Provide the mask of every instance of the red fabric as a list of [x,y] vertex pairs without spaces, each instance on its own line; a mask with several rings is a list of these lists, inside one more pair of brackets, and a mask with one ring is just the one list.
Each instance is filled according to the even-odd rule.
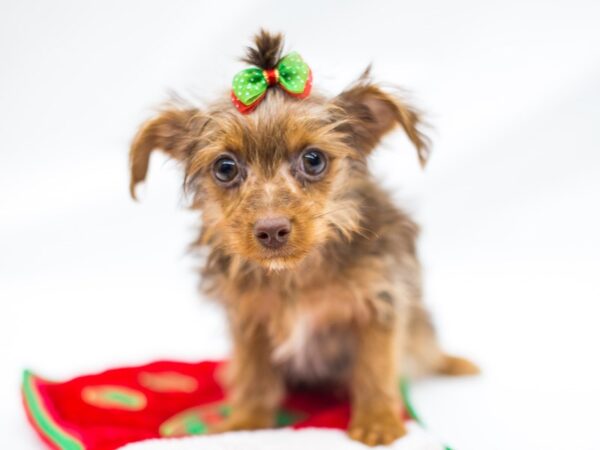
[[265,75],[265,77],[269,86],[274,86],[278,81],[278,74],[277,69],[269,69],[264,71]]
[[[33,376],[33,383],[43,409],[56,427],[76,438],[87,450],[112,450],[128,443],[151,438],[170,437],[204,433],[215,423],[223,420],[229,408],[224,401],[224,393],[215,376],[216,372],[223,363],[215,362],[186,363],[162,361],[138,367],[113,369],[99,374],[79,377],[66,382],[55,383]],[[313,427],[336,428],[347,428],[350,408],[347,400],[326,392],[298,392],[290,393],[279,415],[279,423],[298,428]],[[29,419],[44,441],[53,448],[60,448],[52,440],[48,433],[31,412],[34,407],[30,397],[25,396],[25,406]],[[190,412],[198,418],[192,428],[188,420],[179,419]]]

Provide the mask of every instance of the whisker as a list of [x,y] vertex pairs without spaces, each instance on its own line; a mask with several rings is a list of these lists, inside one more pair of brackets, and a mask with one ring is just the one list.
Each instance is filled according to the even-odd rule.
[[[379,236],[376,232],[370,229],[364,227],[360,227],[357,231],[356,229],[357,234],[358,234],[366,239],[372,238],[377,239]],[[367,235],[370,234],[370,236]]]
[[312,216],[311,219],[314,219],[322,217],[345,209],[349,209],[348,205],[343,207],[340,207],[332,210],[326,211],[322,213]]

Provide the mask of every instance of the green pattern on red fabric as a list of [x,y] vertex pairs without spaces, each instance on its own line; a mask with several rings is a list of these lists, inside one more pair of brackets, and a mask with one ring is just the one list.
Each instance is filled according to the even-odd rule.
[[52,416],[47,410],[45,405],[38,391],[36,383],[36,377],[29,371],[25,371],[23,375],[23,385],[22,390],[25,406],[30,419],[32,423],[43,437],[52,445],[61,450],[85,450],[84,445],[75,437],[71,435],[60,427],[55,421]]
[[[223,422],[231,413],[231,406],[223,402],[217,402],[217,403],[190,408],[173,416],[164,422],[160,427],[159,431],[161,436],[167,438],[206,434],[210,432],[217,425]],[[305,414],[290,409],[282,408],[276,413],[275,427],[283,427],[290,426],[305,418]]]
[[265,70],[255,67],[248,68],[239,72],[234,76],[232,84],[232,101],[241,113],[247,113],[253,110],[262,100],[271,85],[278,85],[289,94],[298,98],[304,98],[309,95],[312,85],[312,74],[310,69],[298,53],[294,52],[282,58],[273,70]]
[[103,385],[99,386],[91,386],[85,387],[82,391],[82,399],[87,403],[93,406],[108,409],[118,409],[136,411],[142,410],[146,407],[147,401],[146,396],[140,391],[120,386]]

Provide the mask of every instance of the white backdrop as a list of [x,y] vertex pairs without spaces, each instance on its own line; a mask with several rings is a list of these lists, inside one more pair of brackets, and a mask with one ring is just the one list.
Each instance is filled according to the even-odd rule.
[[426,172],[419,171],[415,154],[400,134],[389,139],[372,161],[373,169],[424,227],[420,250],[425,264],[427,297],[448,349],[474,357],[485,370],[479,379],[425,381],[415,386],[415,402],[432,430],[460,450],[504,449],[589,450],[600,448],[598,431],[600,273],[600,3],[596,1],[478,1],[367,2],[307,0],[293,5],[279,1],[196,2],[192,1],[0,1],[0,431],[1,447],[13,450],[42,448],[25,423],[19,400],[20,371],[27,366],[57,380],[119,364],[135,364],[162,357],[194,360],[226,355],[228,344],[220,309],[197,299],[194,260],[184,253],[197,224],[195,215],[184,210],[177,168],[155,156],[148,183],[138,204],[128,199],[127,146],[139,123],[173,90],[201,102],[225,91],[233,74],[243,66],[235,60],[259,25],[287,32],[289,47],[299,51],[314,69],[316,86],[335,93],[372,61],[376,78],[406,86],[433,123],[434,154]]

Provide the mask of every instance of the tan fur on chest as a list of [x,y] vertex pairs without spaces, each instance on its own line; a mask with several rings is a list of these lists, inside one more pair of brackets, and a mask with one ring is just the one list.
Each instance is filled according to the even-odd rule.
[[394,306],[388,302],[382,302],[378,294],[379,290],[393,291],[388,268],[389,260],[354,257],[353,263],[346,273],[328,271],[328,263],[321,258],[310,260],[294,273],[273,273],[259,284],[239,286],[226,293],[226,297],[231,298],[230,318],[234,329],[250,334],[259,329],[265,329],[269,346],[269,357],[273,364],[281,368],[289,379],[306,382],[343,380],[355,356],[357,337],[363,327],[375,320],[388,320],[395,315]]
[[271,357],[274,363],[282,367],[288,378],[306,381],[318,381],[338,379],[346,376],[355,351],[356,331],[360,323],[368,319],[369,309],[365,300],[354,295],[347,289],[340,287],[331,287],[301,293],[288,303],[283,299],[279,317],[273,317],[269,322],[268,327],[273,348]]
[[241,302],[236,302],[235,316],[239,325],[244,328],[253,329],[259,327],[266,330],[270,346],[270,357],[273,363],[281,368],[288,379],[306,382],[317,381],[331,381],[345,378],[355,355],[357,335],[361,327],[370,322],[377,309],[370,295],[349,282],[339,283],[329,279],[313,283],[320,287],[300,286],[296,285],[290,289],[284,289],[280,280],[269,288],[246,294]]

